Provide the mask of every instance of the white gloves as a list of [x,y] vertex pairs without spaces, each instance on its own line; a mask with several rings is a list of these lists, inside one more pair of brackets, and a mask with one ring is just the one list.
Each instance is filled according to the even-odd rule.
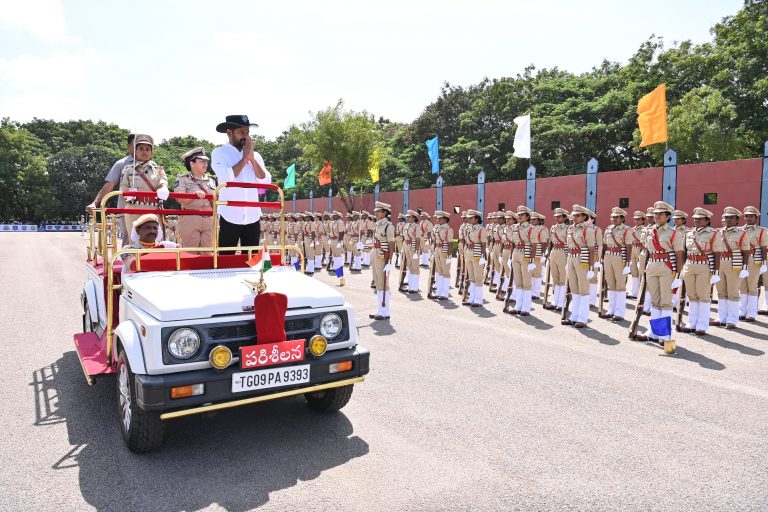
[[369,239],[367,239],[365,243],[368,245],[372,245],[373,243],[373,241]]
[[342,248],[342,243],[340,242],[336,244],[336,248]]
[[452,263],[452,258],[448,258],[445,260],[447,265],[451,265]]
[[412,257],[412,259],[417,260],[418,260],[419,256],[417,253],[414,253]]
[[163,186],[156,190],[156,192],[157,198],[164,201],[168,199],[169,195],[169,191],[167,187]]
[[383,269],[385,273],[389,273],[391,271],[392,267],[392,265],[390,264],[386,264]]
[[764,272],[768,271],[768,267],[766,264],[762,264],[759,268],[759,269],[758,273],[761,274],[766,273]]
[[501,264],[503,264],[502,257],[499,257],[498,259],[498,263]]
[[627,265],[627,266],[623,268],[622,273],[624,275],[628,275],[631,273],[631,269],[629,265]]
[[357,250],[363,250],[364,248],[364,244],[360,242],[358,242],[355,247],[356,247]]
[[544,265],[546,262],[546,257],[542,256],[539,259],[541,264]]
[[713,285],[719,282],[721,279],[719,275],[715,274],[716,275],[712,275],[710,279],[710,284]]
[[[133,203],[136,199],[135,197],[131,196],[127,196],[125,197],[124,198],[125,202]],[[138,190],[135,188],[129,188],[128,191],[131,192],[135,192]]]
[[739,273],[739,278],[746,278],[750,275],[748,270],[746,269],[742,269]]
[[164,248],[177,248],[178,246],[179,245],[175,243],[170,241],[162,241],[158,243]]
[[590,279],[594,278],[595,276],[595,272],[591,270],[590,269],[587,273],[587,278]]
[[536,269],[536,264],[534,263],[529,263],[527,266],[527,270],[530,272]]
[[674,279],[671,286],[672,289],[677,289],[681,287],[682,285],[682,280],[679,278],[675,279]]
[[595,270],[596,270],[600,269],[602,265],[600,261],[596,261],[593,266]]
[[479,265],[482,266],[486,264],[487,262],[487,260],[485,258],[481,257],[479,261]]

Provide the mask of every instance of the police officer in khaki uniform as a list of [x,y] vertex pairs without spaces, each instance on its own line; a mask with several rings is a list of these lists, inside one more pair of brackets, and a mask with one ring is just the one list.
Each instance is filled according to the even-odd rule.
[[431,255],[430,249],[431,235],[433,224],[429,219],[429,214],[425,211],[420,212],[419,232],[420,244],[419,248],[421,252],[421,267],[428,268]]
[[643,241],[642,239],[645,228],[645,214],[641,211],[635,211],[633,215],[633,221],[634,225],[631,229],[631,242],[630,265],[632,281],[629,298],[636,299],[639,292],[640,277],[642,274],[640,267],[639,260],[643,247]]
[[329,242],[331,250],[332,264],[332,270],[336,273],[340,280],[339,285],[343,287],[345,283],[343,275],[345,247],[344,245],[345,233],[345,225],[340,212],[334,210],[332,213],[332,219],[329,232]]
[[[673,291],[681,286],[682,282],[679,276],[684,264],[684,257],[685,237],[669,225],[674,208],[666,202],[659,201],[654,204],[654,226],[647,230],[645,246],[648,256],[645,272],[647,287],[651,296],[651,320],[673,316]],[[635,339],[642,341],[652,340],[661,343],[669,340],[670,336],[658,335],[651,330],[648,335],[638,335]]]
[[[673,228],[678,232],[678,236],[685,238],[689,230],[687,224],[688,214],[681,210],[675,209],[672,214]],[[674,308],[678,308],[678,290],[673,290],[673,304]]]
[[[174,192],[195,194],[198,199],[177,199],[182,209],[191,210],[212,211],[212,198],[206,198],[206,195],[213,195],[217,186],[215,177],[207,173],[209,160],[203,147],[197,147],[180,156],[188,172],[177,175],[174,187]],[[183,247],[213,247],[213,220],[212,213],[205,215],[181,215],[178,220],[178,232]]]
[[550,228],[548,265],[550,265],[550,278],[552,282],[553,290],[553,294],[552,303],[542,306],[546,309],[561,311],[565,304],[566,298],[566,268],[568,259],[567,252],[568,211],[558,207],[553,212],[556,223]]
[[406,292],[410,294],[419,292],[419,278],[420,272],[419,255],[420,239],[418,218],[419,214],[413,210],[408,210],[406,214],[407,223],[403,231],[404,235],[403,261],[402,263],[406,268]]
[[721,280],[717,284],[719,321],[712,322],[711,325],[724,326],[728,329],[734,329],[738,326],[739,316],[740,294],[743,279],[748,278],[750,274],[748,267],[750,243],[747,235],[747,231],[737,225],[742,214],[738,209],[729,206],[724,209],[723,218],[724,227],[720,229],[720,234],[724,248],[721,254],[720,275]]
[[476,210],[467,210],[469,226],[466,233],[465,264],[467,268],[468,276],[468,295],[467,300],[462,303],[474,307],[481,307],[483,304],[484,267],[487,263],[485,257],[488,240],[488,232],[482,225],[482,213]]
[[[604,235],[603,231],[596,223],[596,215],[593,211],[588,220],[589,228],[594,231],[595,241],[595,249],[596,259],[595,266],[598,270],[602,265],[604,242]],[[590,303],[593,307],[597,305],[598,296],[598,284],[597,271],[594,276],[590,279]]]
[[489,234],[489,251],[490,255],[488,264],[490,273],[489,278],[489,292],[494,293],[499,285],[501,287],[501,277],[502,269],[501,254],[502,250],[501,239],[501,234],[505,221],[504,212],[491,212],[487,217],[489,221],[487,225],[487,229]]
[[743,227],[749,242],[749,251],[750,260],[747,266],[750,275],[742,282],[740,304],[740,319],[750,322],[754,322],[758,313],[759,289],[758,285],[761,274],[765,283],[766,276],[766,258],[768,250],[768,229],[757,224],[761,212],[755,206],[747,206],[744,210],[745,225]]
[[450,277],[451,256],[453,236],[453,229],[449,226],[450,214],[444,211],[436,211],[434,215],[436,219],[436,224],[434,232],[434,251],[433,255],[435,263],[436,300],[447,300],[449,292],[451,276]]
[[587,221],[594,213],[590,210],[580,205],[573,205],[572,215],[573,223],[567,230],[567,243],[568,253],[567,278],[572,296],[570,317],[561,321],[562,325],[572,325],[579,329],[587,326],[589,317],[590,299],[589,280],[595,276],[596,249],[595,230],[591,229]]
[[512,266],[513,278],[519,294],[519,299],[509,313],[524,316],[530,316],[532,296],[532,273],[537,266],[533,261],[539,245],[539,233],[544,229],[540,226],[533,226],[530,222],[531,210],[522,205],[517,207],[517,214],[520,221],[518,225],[519,242],[516,242],[512,255]]
[[533,260],[536,266],[532,273],[532,300],[536,301],[540,300],[543,272],[543,267],[546,260],[544,253],[549,243],[549,232],[545,225],[545,216],[537,212],[532,212],[530,222],[538,228],[538,234],[536,238],[538,242],[535,255]]
[[501,232],[500,242],[501,246],[501,260],[503,279],[501,283],[501,295],[497,294],[498,300],[505,300],[509,287],[513,281],[512,275],[512,266],[511,261],[514,244],[512,237],[513,230],[518,221],[518,217],[516,213],[510,210],[505,212],[504,217],[505,224]]
[[[647,208],[645,216],[645,228],[643,229],[641,238],[642,244],[642,250],[638,262],[641,274],[641,276],[645,274],[645,270],[647,262],[648,252],[646,248],[647,239],[650,235],[651,231],[655,225],[655,220],[654,207],[652,206]],[[645,315],[650,317],[651,311],[651,295],[647,285],[645,295],[642,299],[643,309]]]
[[397,252],[398,258],[395,263],[396,268],[400,268],[403,251],[403,245],[404,237],[403,232],[406,224],[405,219],[405,215],[402,213],[398,213],[398,222],[395,226],[395,230],[396,234],[395,239],[395,245]]
[[364,268],[369,268],[371,264],[371,254],[373,247],[373,232],[375,228],[375,223],[371,218],[370,213],[363,209],[361,212],[360,226],[361,238],[361,243],[363,243],[363,248],[361,251],[361,266]]
[[622,208],[614,207],[611,213],[611,225],[605,230],[604,243],[605,251],[603,265],[603,269],[608,290],[607,294],[609,304],[608,311],[602,316],[613,321],[620,321],[624,319],[626,304],[626,277],[631,271],[628,257],[631,241],[631,229],[624,222],[627,214]]
[[391,259],[395,238],[395,228],[388,218],[391,214],[391,205],[381,202],[376,202],[374,212],[377,218],[372,235],[372,248],[371,265],[373,278],[377,296],[377,313],[369,316],[375,320],[388,320],[390,316],[390,295],[389,277],[392,268]]
[[693,215],[694,228],[687,231],[685,240],[686,250],[686,260],[683,272],[687,298],[689,303],[687,325],[679,327],[681,331],[687,333],[694,332],[698,335],[706,334],[710,320],[711,294],[711,286],[719,281],[720,256],[723,249],[722,240],[717,230],[711,227],[712,212],[702,208],[694,208]]
[[[158,200],[163,201],[169,198],[168,184],[164,168],[152,160],[154,142],[151,136],[144,134],[137,134],[134,140],[134,162],[124,168],[120,184],[120,190],[125,191],[156,192],[156,199],[141,197],[137,198],[125,197],[126,209],[158,209],[159,205]],[[125,214],[125,223],[129,230],[140,215],[130,214]]]

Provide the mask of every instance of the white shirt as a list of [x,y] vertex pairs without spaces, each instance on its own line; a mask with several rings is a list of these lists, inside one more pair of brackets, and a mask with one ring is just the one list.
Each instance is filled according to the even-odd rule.
[[[265,178],[258,178],[251,163],[247,162],[236,178],[232,167],[242,159],[243,153],[228,142],[226,145],[215,148],[211,155],[211,166],[218,179],[219,185],[226,182],[241,182],[267,184],[272,182],[271,175],[267,169],[262,157],[258,152],[254,152],[255,158],[257,162],[265,172]],[[261,208],[253,207],[221,206],[218,210],[219,214],[230,223],[243,225],[258,222],[261,216]],[[258,189],[252,188],[224,188],[219,196],[221,201],[248,201],[253,202],[260,201]]]

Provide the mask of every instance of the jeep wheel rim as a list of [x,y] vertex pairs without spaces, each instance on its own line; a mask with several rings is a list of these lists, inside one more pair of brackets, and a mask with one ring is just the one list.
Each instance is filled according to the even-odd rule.
[[131,422],[131,401],[127,365],[121,364],[119,371],[119,401],[120,411],[122,415],[122,421],[125,432],[130,432]]

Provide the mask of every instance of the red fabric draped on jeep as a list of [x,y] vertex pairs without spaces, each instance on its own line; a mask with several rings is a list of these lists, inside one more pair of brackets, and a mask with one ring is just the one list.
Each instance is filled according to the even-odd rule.
[[[141,272],[158,271],[176,271],[176,253],[158,252],[156,253],[147,253],[141,255]],[[182,252],[180,255],[180,270],[202,270],[213,269],[213,256],[200,254]],[[242,254],[230,255],[218,255],[218,268],[243,268],[247,267],[248,253]],[[281,266],[280,253],[271,253],[270,258],[273,266]],[[136,271],[136,261],[131,262],[131,270]]]

